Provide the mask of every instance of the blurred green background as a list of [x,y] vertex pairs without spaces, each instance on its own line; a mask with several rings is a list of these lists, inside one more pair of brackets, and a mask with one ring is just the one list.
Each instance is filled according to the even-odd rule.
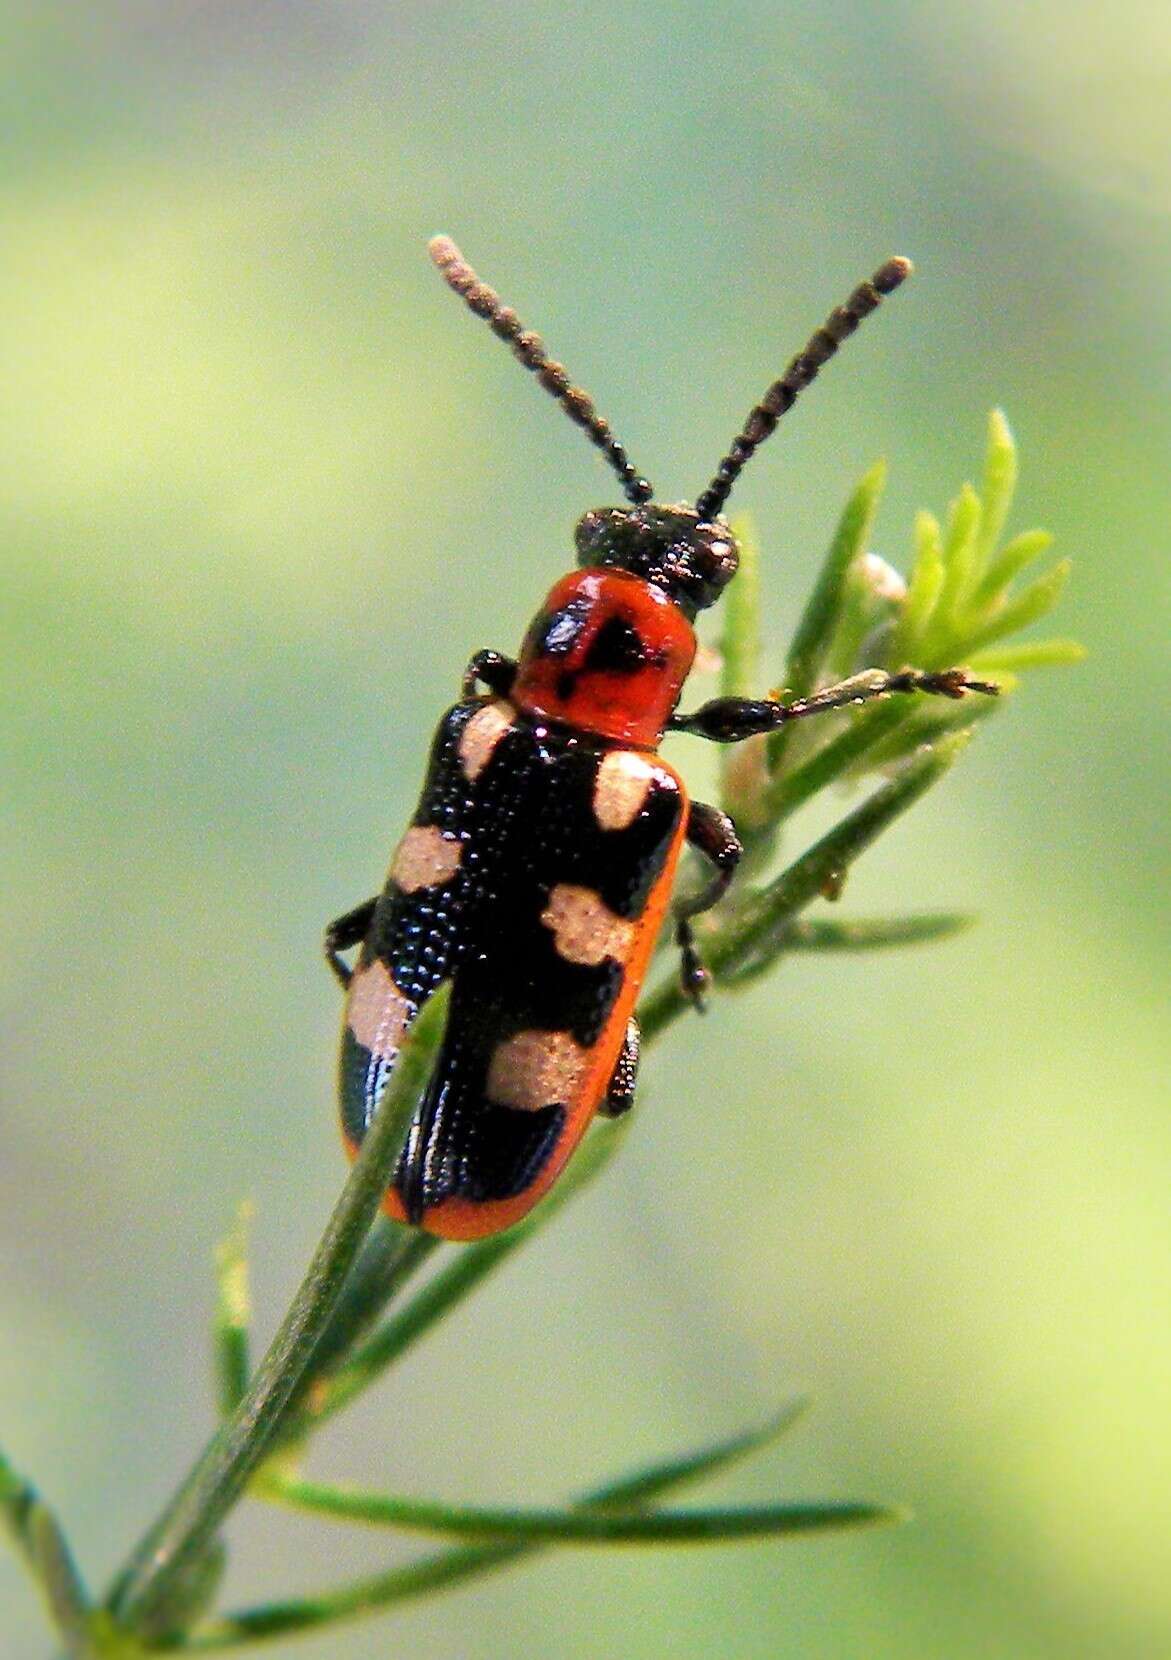
[[[316,1660],[389,1652],[436,1660],[542,1656],[1156,1657],[1171,1653],[1171,1316],[1167,1066],[1168,455],[1171,450],[1171,25],[1162,4],[667,4],[108,3],[4,7],[1,495],[6,726],[3,1105],[0,1120],[0,1441],[60,1508],[96,1581],[148,1520],[207,1431],[210,1252],[241,1195],[256,1198],[256,1301],[266,1333],[294,1285],[343,1174],[330,1097],[338,996],[317,955],[320,925],[374,888],[417,789],[428,732],[473,647],[510,648],[568,555],[573,518],[615,492],[598,458],[434,278],[423,243],[447,229],[585,383],[666,498],[696,494],[747,407],[833,302],[891,251],[914,255],[920,276],[831,370],[737,491],[764,539],[772,673],[846,490],[879,452],[893,468],[876,546],[904,564],[916,506],[939,507],[979,463],[987,407],[1005,405],[1023,452],[1016,529],[1042,521],[1077,565],[1055,628],[1087,642],[1084,666],[1030,681],[942,786],[864,861],[842,910],[974,907],[982,926],[943,948],[860,960],[806,959],[673,1034],[646,1068],[640,1121],[618,1166],[320,1447],[316,1470],[458,1499],[541,1501],[760,1417],[797,1387],[814,1391],[818,1409],[782,1447],[713,1496],[876,1497],[914,1505],[913,1525],[876,1534],[696,1552],[564,1554],[372,1624],[285,1646]],[[394,1543],[256,1509],[234,1520],[230,1600],[253,1600],[389,1561]],[[0,1558],[0,1653],[22,1660],[51,1653],[30,1591]],[[684,744],[672,752],[702,785],[712,760]]]

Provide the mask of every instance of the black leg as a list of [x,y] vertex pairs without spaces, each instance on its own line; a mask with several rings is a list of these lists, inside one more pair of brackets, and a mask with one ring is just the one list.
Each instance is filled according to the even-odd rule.
[[464,698],[473,697],[480,682],[498,696],[506,697],[510,694],[517,672],[517,665],[515,661],[493,650],[485,649],[474,654],[466,667],[462,680],[462,694]]
[[993,683],[968,679],[960,669],[927,672],[908,669],[893,673],[872,668],[796,701],[787,703],[771,699],[721,698],[709,701],[691,714],[672,716],[669,729],[689,732],[717,742],[729,743],[776,730],[794,719],[886,697],[893,693],[924,693],[958,699],[973,691],[995,697],[1000,689]]
[[636,1019],[632,1016],[628,1023],[626,1035],[605,1096],[598,1109],[599,1113],[607,1117],[617,1117],[629,1111],[633,1104],[640,1049],[640,1033]]
[[684,992],[690,997],[699,1013],[705,1009],[705,994],[711,978],[703,964],[696,946],[690,919],[714,906],[723,896],[732,881],[743,850],[731,818],[708,803],[691,802],[686,834],[689,844],[697,849],[713,865],[713,876],[697,895],[687,900],[675,902],[676,942],[681,952],[681,981]]
[[353,971],[342,960],[339,953],[362,943],[368,932],[377,902],[377,896],[369,899],[330,923],[325,930],[324,949],[327,963],[343,988],[348,988]]

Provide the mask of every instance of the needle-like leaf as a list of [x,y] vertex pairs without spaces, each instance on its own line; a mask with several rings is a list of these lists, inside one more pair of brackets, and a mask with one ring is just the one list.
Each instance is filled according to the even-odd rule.
[[92,1637],[88,1596],[59,1523],[33,1485],[15,1471],[0,1453],[0,1518],[43,1596],[47,1610],[71,1660],[97,1660]]
[[233,1226],[217,1248],[216,1265],[217,1298],[213,1324],[213,1350],[218,1404],[221,1417],[227,1418],[235,1411],[246,1390],[250,1371],[250,1304],[248,1282],[247,1251],[251,1206],[246,1202],[240,1206]]
[[1057,602],[1067,579],[1070,567],[1069,560],[1062,560],[1050,571],[1009,600],[991,619],[973,630],[967,639],[965,654],[969,656],[1006,637],[1022,630],[1049,612]]
[[[814,690],[839,622],[846,580],[851,565],[867,548],[886,480],[886,463],[878,462],[865,474],[849,498],[820,571],[796,629],[789,652],[786,673],[787,688],[794,697],[804,697]],[[788,729],[780,728],[768,741],[769,764],[772,771],[779,770],[788,741]]]
[[[444,1551],[419,1562],[308,1597],[238,1612],[202,1626],[183,1646],[187,1652],[214,1652],[373,1614],[389,1606],[443,1589],[531,1556],[545,1547],[523,1541],[499,1544],[470,1546]],[[792,1403],[762,1427],[595,1488],[578,1502],[581,1510],[602,1512],[616,1506],[628,1511],[714,1475],[764,1449],[786,1431],[806,1408],[806,1401]]]
[[[940,706],[935,701],[928,710],[920,707],[908,712],[907,717],[879,741],[869,746],[863,758],[865,770],[884,769],[912,754],[923,745],[933,743],[961,729],[966,730],[990,719],[1000,708],[999,700],[983,697],[966,698],[963,703]],[[1011,690],[1011,678],[1005,675],[1000,682],[1002,694]]]
[[766,798],[769,820],[773,825],[781,823],[823,790],[848,774],[867,753],[904,723],[913,712],[907,697],[893,698],[851,715],[849,724],[834,737],[822,745],[791,771],[775,777],[770,784]]
[[754,526],[747,518],[736,519],[733,529],[739,548],[739,563],[736,575],[723,596],[724,615],[720,643],[721,666],[720,685],[721,695],[751,697],[759,694],[760,628],[760,545]]
[[1079,642],[1071,639],[1058,638],[1031,642],[1016,646],[1005,646],[973,655],[970,660],[972,671],[977,674],[1006,675],[1037,668],[1072,665],[1083,660],[1086,654],[1085,649]]
[[724,973],[724,984],[739,986],[769,969],[778,954],[794,952],[822,952],[851,954],[933,943],[953,936],[973,926],[974,917],[963,913],[925,913],[903,917],[830,920],[800,918],[790,922],[779,938],[775,950]]
[[88,1599],[85,1588],[64,1536],[54,1516],[42,1502],[35,1502],[29,1514],[28,1521],[29,1554],[37,1577],[43,1589],[52,1618],[65,1644],[70,1660],[97,1660],[97,1653],[92,1640]]
[[795,1504],[636,1513],[584,1509],[534,1510],[457,1506],[293,1478],[276,1478],[269,1494],[287,1506],[341,1521],[477,1540],[508,1541],[542,1544],[666,1544],[707,1543],[865,1525],[895,1519],[889,1507],[855,1503]]
[[924,509],[916,514],[914,529],[914,556],[908,590],[892,635],[889,662],[894,669],[904,664],[923,661],[921,645],[933,616],[944,581],[944,565],[940,528],[935,516]]
[[[755,697],[760,695],[760,607],[759,544],[753,526],[746,520],[738,520],[733,528],[740,548],[740,566],[724,597],[725,613],[721,644],[721,696]],[[746,744],[722,748],[720,756],[720,803],[741,825],[750,825],[760,818],[762,793],[767,780],[764,740],[754,740]]]
[[11,1541],[27,1561],[28,1557],[28,1519],[33,1507],[38,1501],[35,1488],[15,1471],[0,1452],[0,1513]]
[[1014,497],[1018,472],[1017,452],[1014,438],[1003,411],[994,408],[988,417],[987,442],[981,492],[982,511],[976,546],[975,568],[978,575],[984,571],[998,544]]
[[989,564],[971,598],[968,614],[979,618],[998,600],[1020,573],[1052,546],[1053,536],[1044,530],[1031,530],[1020,534],[1007,543]]
[[977,571],[977,541],[981,526],[981,501],[969,484],[965,484],[952,504],[949,512],[943,551],[944,577],[936,608],[937,627],[946,631],[961,610]]

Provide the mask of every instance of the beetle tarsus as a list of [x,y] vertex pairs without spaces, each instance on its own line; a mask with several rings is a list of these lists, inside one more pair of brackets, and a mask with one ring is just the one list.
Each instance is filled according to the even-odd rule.
[[718,808],[699,800],[690,803],[686,834],[687,842],[705,857],[714,869],[711,878],[698,893],[675,904],[676,940],[681,956],[681,987],[700,1014],[706,1011],[706,994],[711,984],[711,975],[704,965],[695,942],[691,919],[716,905],[731,884],[743,850],[732,820]]
[[711,974],[705,966],[695,943],[694,931],[686,915],[677,915],[675,937],[680,953],[680,986],[685,997],[691,1002],[697,1013],[702,1014],[707,1012],[707,993],[711,984]]
[[342,959],[340,953],[361,944],[367,936],[377,902],[376,895],[334,920],[327,926],[324,936],[324,952],[327,963],[343,989],[348,989],[353,971]]

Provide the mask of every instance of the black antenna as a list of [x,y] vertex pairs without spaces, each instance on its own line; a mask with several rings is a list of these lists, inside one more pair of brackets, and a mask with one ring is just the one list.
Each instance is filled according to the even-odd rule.
[[521,363],[536,375],[542,387],[553,395],[574,422],[583,428],[590,440],[599,448],[620,479],[626,497],[635,505],[651,500],[654,492],[650,483],[639,475],[623,447],[613,436],[608,422],[598,414],[592,398],[582,389],[573,385],[563,365],[549,357],[538,333],[524,329],[517,315],[491,287],[481,281],[451,238],[441,235],[432,239],[427,247],[431,258],[450,287],[465,300],[471,310],[488,321],[494,333],[511,346]]
[[721,462],[710,484],[695,504],[701,521],[709,521],[720,513],[741,470],[761,443],[773,432],[781,416],[792,406],[801,390],[808,386],[842,343],[873,310],[911,274],[913,267],[908,259],[896,256],[879,268],[870,280],[859,285],[844,304],[834,311],[749,414],[740,433]]

